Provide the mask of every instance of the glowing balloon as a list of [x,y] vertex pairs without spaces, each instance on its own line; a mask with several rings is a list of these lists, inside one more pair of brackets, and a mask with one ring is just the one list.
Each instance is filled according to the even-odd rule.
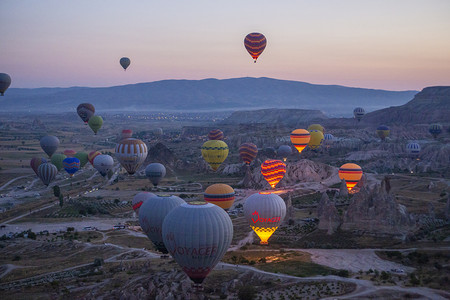
[[292,153],[292,148],[290,146],[286,145],[282,145],[278,148],[277,152],[278,156],[284,159],[282,160],[285,161],[286,161],[287,157],[291,155]]
[[85,152],[78,152],[73,156],[79,159],[80,161],[80,167],[84,167],[88,161],[88,154]]
[[92,104],[88,103],[83,103],[77,106],[77,113],[82,120],[87,124],[89,120],[95,113],[95,108]]
[[38,168],[38,176],[45,185],[47,186],[53,181],[56,176],[58,172],[57,167],[50,163],[42,163]]
[[385,140],[386,137],[389,136],[390,132],[390,130],[387,126],[383,125],[381,125],[377,128],[376,132],[379,137],[383,140]]
[[347,163],[343,165],[342,165],[338,171],[340,179],[344,179],[346,181],[346,185],[349,192],[350,192],[362,177],[363,173],[363,172],[360,166],[356,164],[352,163]]
[[47,163],[47,160],[43,158],[37,157],[33,157],[30,162],[30,165],[34,172],[38,175],[38,168],[41,164],[46,163]]
[[163,164],[157,163],[151,163],[146,167],[145,172],[146,176],[152,183],[155,187],[158,185],[161,180],[165,177],[166,173],[166,169]]
[[431,124],[429,127],[429,132],[434,136],[432,137],[437,138],[438,135],[441,134],[442,130],[442,125],[440,124]]
[[132,207],[133,209],[139,217],[139,214],[140,208],[145,201],[151,197],[156,196],[155,194],[147,192],[140,192],[134,196],[132,202]]
[[204,193],[204,199],[206,202],[214,204],[224,209],[224,210],[228,210],[233,204],[235,199],[235,193],[234,189],[230,186],[226,184],[213,184],[206,189]]
[[94,168],[100,173],[103,177],[107,175],[109,171],[113,169],[114,162],[113,158],[109,155],[102,155],[100,154],[94,158],[93,163]]
[[246,49],[251,56],[254,60],[255,63],[264,50],[267,44],[267,40],[263,34],[254,32],[247,35],[244,40],[244,45]]
[[286,166],[282,161],[278,160],[266,160],[261,166],[261,172],[266,181],[269,183],[272,188],[276,188],[275,187],[284,176],[286,172]]
[[207,276],[216,265],[220,261],[230,245],[233,235],[233,226],[230,218],[224,210],[217,206],[210,203],[202,205],[195,205],[184,203],[169,212],[164,220],[162,228],[162,232],[164,244],[169,252],[194,283],[201,284]]
[[11,83],[11,78],[8,74],[4,73],[0,73],[0,95],[3,96],[4,96],[5,91],[8,89]]
[[310,132],[314,130],[316,130],[322,132],[323,135],[324,131],[324,127],[322,125],[318,124],[312,124],[306,129]]
[[220,140],[209,140],[204,143],[201,149],[201,152],[204,159],[211,167],[215,172],[223,162],[227,158],[229,151],[228,147],[226,143]]
[[286,206],[284,200],[278,195],[267,192],[254,193],[246,199],[243,208],[245,217],[250,226],[259,237],[260,239],[260,244],[268,244],[268,240],[276,230],[285,218],[286,212]]
[[89,119],[88,124],[90,128],[91,128],[95,135],[97,134],[98,130],[102,127],[103,121],[102,117],[100,116],[93,116]]
[[222,140],[224,139],[224,135],[222,131],[218,129],[213,129],[215,130],[211,130],[208,134],[208,139],[211,140]]
[[256,145],[252,143],[243,143],[239,148],[239,154],[240,158],[244,161],[246,165],[250,165],[251,163],[256,157],[258,153],[258,150]]
[[93,151],[89,153],[88,156],[88,161],[92,164],[90,165],[94,166],[94,162],[95,156],[96,158],[99,154],[100,155],[102,154],[98,151]]
[[80,168],[80,161],[78,158],[72,157],[67,157],[62,161],[65,171],[72,177]]
[[57,169],[59,172],[63,167],[63,160],[67,157],[63,154],[53,154],[51,158],[51,162]]
[[146,158],[148,153],[147,145],[142,141],[138,139],[130,138],[120,141],[116,146],[115,151],[115,155],[120,164],[123,166],[130,175],[134,174],[138,168],[142,165]]
[[299,153],[301,153],[308,144],[310,140],[310,132],[304,129],[297,129],[293,131],[292,131],[290,135],[290,138],[292,143]]
[[122,57],[120,60],[120,64],[125,71],[129,66],[131,62],[129,58],[127,57]]
[[162,228],[164,220],[168,213],[185,202],[183,199],[173,195],[154,195],[149,197],[144,201],[139,210],[139,223],[142,229],[154,245],[156,249],[164,254],[169,253],[163,241],[162,232]]
[[67,149],[65,150],[64,150],[63,154],[67,156],[65,157],[74,157],[76,153],[76,151],[71,149]]
[[324,139],[324,136],[322,132],[318,130],[310,130],[311,138],[308,144],[308,147],[313,150],[314,150],[318,149],[321,145]]
[[50,157],[55,153],[59,145],[59,139],[55,136],[45,136],[41,138],[40,143],[41,148],[43,149],[46,154]]
[[358,121],[359,122],[365,114],[365,110],[364,109],[360,107],[356,107],[353,112],[354,116]]

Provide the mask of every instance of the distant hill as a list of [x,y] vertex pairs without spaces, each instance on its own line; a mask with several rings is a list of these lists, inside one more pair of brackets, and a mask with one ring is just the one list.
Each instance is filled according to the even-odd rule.
[[102,88],[75,87],[69,88],[47,88],[31,89],[11,88],[0,100],[2,104],[2,111],[41,111],[52,112],[74,111],[79,103],[86,102],[93,103],[98,111],[161,111],[186,110],[195,111],[260,109],[265,108],[287,108],[318,109],[330,116],[336,116],[343,115],[350,116],[354,107],[361,106],[370,111],[394,105],[401,105],[413,97],[416,91],[392,91],[356,88],[333,85],[318,85],[295,81],[280,80],[268,78],[235,78],[221,80],[215,79],[193,80],[168,80]]

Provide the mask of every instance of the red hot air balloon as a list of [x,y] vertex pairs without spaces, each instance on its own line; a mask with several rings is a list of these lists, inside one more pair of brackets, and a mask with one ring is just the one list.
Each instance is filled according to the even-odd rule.
[[265,48],[267,43],[265,36],[263,34],[254,32],[247,35],[244,40],[244,45],[246,49],[251,56],[254,60],[255,64],[260,55],[261,55]]
[[89,120],[95,113],[95,108],[92,104],[88,103],[83,103],[77,106],[77,112],[79,116],[79,117],[85,122],[86,126]]
[[276,188],[275,187],[284,176],[286,172],[286,166],[282,161],[278,160],[266,160],[261,166],[261,172],[263,176],[266,180],[271,186],[272,188]]
[[222,131],[218,129],[214,129],[209,132],[208,137],[209,140],[222,140],[224,139],[224,135]]
[[252,161],[256,158],[258,151],[257,147],[255,144],[251,143],[243,143],[239,148],[239,152],[240,158],[244,161],[246,165],[250,165]]
[[122,131],[121,136],[121,140],[125,139],[130,138],[132,137],[133,131],[130,129],[125,129],[123,130]]

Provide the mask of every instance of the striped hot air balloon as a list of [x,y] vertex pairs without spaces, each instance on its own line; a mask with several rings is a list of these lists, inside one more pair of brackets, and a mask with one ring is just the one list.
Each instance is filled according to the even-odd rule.
[[246,165],[250,165],[251,163],[256,157],[258,153],[258,150],[256,145],[252,143],[243,143],[239,148],[239,154],[240,158],[244,161]]
[[88,103],[83,103],[77,106],[77,113],[79,116],[79,117],[85,122],[86,126],[89,120],[95,113],[95,108],[92,104]]
[[308,144],[310,140],[311,136],[309,131],[304,129],[297,129],[293,131],[292,131],[290,135],[290,138],[292,143],[299,153],[301,153]]
[[260,244],[268,244],[268,240],[285,218],[286,212],[286,206],[284,200],[278,195],[267,192],[261,192],[249,196],[245,201],[243,209],[244,209],[244,215],[250,226],[260,238]]
[[143,204],[146,201],[151,197],[156,196],[155,194],[148,192],[140,192],[134,196],[132,200],[132,207],[133,209],[139,217],[139,212],[140,208]]
[[377,135],[382,139],[380,140],[385,140],[386,137],[389,136],[390,132],[390,130],[388,126],[384,125],[379,125],[381,126],[378,126],[376,131]]
[[224,161],[228,157],[229,149],[226,143],[220,140],[209,140],[204,143],[201,148],[201,152],[204,159],[210,166],[215,172]]
[[47,163],[47,160],[43,158],[37,157],[33,157],[30,162],[30,165],[34,172],[38,175],[38,168],[41,164],[46,163]]
[[235,199],[235,193],[234,189],[230,186],[226,184],[213,184],[206,189],[204,193],[204,199],[206,202],[214,204],[224,209],[224,210],[228,210],[233,204]]
[[144,142],[138,139],[131,138],[120,141],[117,145],[115,149],[115,154],[117,159],[130,175],[134,174],[138,168],[142,165],[146,158],[148,153],[147,146]]
[[76,151],[71,149],[67,149],[63,151],[63,154],[67,157],[74,157],[76,153]]
[[433,136],[436,139],[438,135],[442,133],[442,125],[440,124],[431,124],[429,127],[429,131]]
[[166,169],[163,164],[157,163],[151,163],[146,167],[145,172],[146,177],[150,180],[155,187],[157,186],[162,179],[166,174]]
[[421,150],[421,149],[420,145],[416,142],[411,142],[406,145],[406,152],[414,156],[419,154]]
[[365,110],[364,109],[360,107],[356,107],[353,112],[354,116],[358,121],[359,122],[365,114]]
[[66,172],[72,177],[80,168],[80,161],[78,158],[72,157],[68,157],[63,160],[63,165]]
[[352,163],[347,163],[343,165],[342,165],[338,171],[340,179],[344,179],[346,181],[346,185],[349,192],[351,191],[361,178],[363,174],[363,172],[360,166],[356,164]]
[[45,185],[47,186],[49,185],[51,181],[53,181],[56,176],[58,172],[57,167],[50,163],[42,163],[38,168],[38,176]]
[[255,33],[250,33],[245,37],[244,41],[244,45],[246,49],[251,56],[254,60],[255,63],[266,47],[267,41],[264,35],[263,34],[254,32]]
[[95,156],[96,158],[99,154],[100,155],[102,154],[98,151],[93,151],[89,153],[88,156],[88,161],[92,164],[90,165],[94,166],[94,162]]
[[282,161],[278,160],[266,160],[261,166],[261,172],[266,181],[269,183],[272,188],[276,188],[275,187],[284,176],[286,172],[286,166]]
[[218,129],[213,129],[215,130],[211,130],[208,134],[208,139],[211,140],[222,140],[224,139],[224,135],[222,131]]

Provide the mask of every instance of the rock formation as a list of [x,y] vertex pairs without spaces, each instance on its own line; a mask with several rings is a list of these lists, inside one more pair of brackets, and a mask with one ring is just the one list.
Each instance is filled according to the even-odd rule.
[[319,220],[318,229],[327,230],[327,234],[330,235],[336,231],[340,225],[342,220],[335,206],[334,202],[329,199],[327,193],[323,193],[321,198],[318,204],[317,211]]

